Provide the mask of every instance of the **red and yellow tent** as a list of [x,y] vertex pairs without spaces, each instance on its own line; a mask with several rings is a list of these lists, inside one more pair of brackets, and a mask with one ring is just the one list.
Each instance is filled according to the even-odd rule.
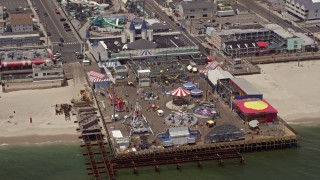
[[270,122],[276,119],[278,111],[266,101],[264,100],[250,100],[248,101],[245,100],[241,101],[236,101],[234,102],[235,108],[242,117],[244,120],[249,121],[256,119],[257,120],[261,123],[266,122]]

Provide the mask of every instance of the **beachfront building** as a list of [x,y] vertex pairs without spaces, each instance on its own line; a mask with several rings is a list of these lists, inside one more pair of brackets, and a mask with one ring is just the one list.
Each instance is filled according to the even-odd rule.
[[[206,38],[210,44],[212,44],[214,48],[225,53],[227,55],[235,56],[255,54],[260,54],[272,52],[294,52],[301,51],[302,46],[302,42],[301,38],[290,32],[285,30],[280,26],[276,24],[272,24],[258,25],[255,24],[248,27],[248,25],[244,26],[240,26],[235,29],[219,30],[211,27],[207,29],[206,34]],[[250,41],[244,41],[246,40],[252,40]]]
[[263,123],[272,122],[276,120],[278,111],[265,100],[257,99],[259,100],[254,100],[250,99],[252,100],[238,100],[233,102],[234,106],[234,110],[245,122],[249,122],[255,120],[256,120],[260,123]]
[[231,78],[227,79],[219,79],[217,82],[217,93],[220,97],[222,101],[223,101],[231,107],[231,109],[233,108],[232,103],[232,102],[236,100],[251,99],[261,99],[263,98],[263,94],[256,88],[246,80],[243,78]]
[[[184,68],[183,64],[179,63],[178,56],[183,55],[199,54],[199,47],[195,44],[184,34],[180,32],[164,32],[154,33],[152,29],[147,25],[146,21],[142,21],[141,28],[137,30],[133,21],[131,21],[130,26],[122,32],[121,36],[115,36],[99,38],[89,38],[89,50],[97,61],[99,66],[102,71],[106,71],[107,68],[111,71],[113,66],[119,66],[122,64],[128,64],[138,78],[138,70],[151,69],[150,78],[156,78],[160,75],[170,75],[175,76],[184,72]],[[110,66],[112,67],[105,67]]]
[[190,1],[188,2],[183,2],[178,5],[177,8],[179,16],[182,19],[193,19],[206,18],[210,18],[214,17],[214,16],[217,11],[217,5],[212,2],[202,1]]
[[88,72],[87,71],[87,75],[90,86],[94,88],[105,88],[109,87],[112,82],[109,78],[107,78],[105,74],[102,74],[98,72],[92,71]]
[[289,13],[302,20],[306,20],[304,21],[311,20],[315,20],[320,19],[320,1],[318,0],[286,0],[285,4],[285,8],[287,11]]
[[33,75],[32,76],[34,80],[35,81],[52,80],[58,80],[65,81],[65,76],[63,70],[62,65],[58,64],[57,65],[51,64],[42,64],[40,65],[33,65],[32,67],[33,71]]

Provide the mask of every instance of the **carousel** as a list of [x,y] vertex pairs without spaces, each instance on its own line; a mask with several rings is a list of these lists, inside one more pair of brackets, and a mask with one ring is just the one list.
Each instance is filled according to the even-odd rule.
[[219,113],[217,109],[216,108],[215,104],[211,103],[204,102],[206,103],[201,103],[196,107],[195,107],[194,111],[194,115],[199,118],[214,118],[219,116]]
[[181,108],[190,109],[192,109],[194,106],[194,104],[190,101],[188,97],[190,96],[190,92],[180,87],[170,92],[170,94],[172,97],[172,101],[169,101],[166,105],[167,108],[174,110],[181,110]]
[[196,125],[198,120],[197,117],[196,117],[191,113],[184,112],[180,111],[181,112],[173,112],[168,115],[165,119],[165,123],[169,126],[171,127],[188,126],[188,127]]
[[173,104],[177,106],[188,105],[189,101],[184,97],[188,97],[190,94],[190,92],[180,87],[175,90],[171,91],[171,94],[173,98]]

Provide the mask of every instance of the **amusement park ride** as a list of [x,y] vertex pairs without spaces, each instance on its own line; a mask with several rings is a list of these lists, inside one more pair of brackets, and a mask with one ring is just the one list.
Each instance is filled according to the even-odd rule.
[[124,123],[128,120],[129,120],[130,130],[130,135],[137,134],[141,134],[150,133],[150,131],[153,135],[153,132],[150,126],[149,127],[149,123],[145,117],[142,113],[142,111],[141,107],[137,101],[135,106],[133,110],[125,119],[122,123]]
[[[115,107],[117,112],[124,112],[124,111],[128,112],[130,110],[127,108],[125,108],[126,103],[121,97],[120,99],[116,93],[116,90],[112,88],[115,88],[110,86],[109,89],[109,96],[110,104],[114,106]],[[113,93],[110,92],[115,92]]]

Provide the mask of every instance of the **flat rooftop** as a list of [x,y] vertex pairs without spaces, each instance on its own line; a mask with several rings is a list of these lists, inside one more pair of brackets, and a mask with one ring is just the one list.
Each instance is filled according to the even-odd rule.
[[6,7],[6,9],[10,12],[15,11],[17,7],[18,8],[20,7],[24,8],[28,8],[29,5],[27,0],[1,0],[0,2],[0,6],[2,6]]
[[8,62],[12,61],[35,60],[41,60],[50,58],[48,53],[46,49],[32,49],[30,50],[14,50],[4,51],[0,51],[0,57],[1,61]]
[[265,24],[264,27],[270,30],[271,30],[280,36],[285,39],[293,37],[293,33],[292,35],[289,31],[287,31],[277,24]]
[[[190,46],[194,46],[192,42],[191,42],[184,36],[180,34],[155,34],[153,38],[153,42],[155,42],[157,46],[156,48],[173,48]],[[100,39],[103,40],[107,47],[107,48],[113,52],[117,52],[124,51],[123,48],[125,44],[130,44],[129,40],[128,43],[122,43],[121,41],[121,37],[114,37],[116,38]],[[136,37],[135,39],[136,41],[141,39],[141,37]],[[90,42],[93,43],[94,41],[94,39],[90,39]],[[144,49],[146,48],[141,48]]]

